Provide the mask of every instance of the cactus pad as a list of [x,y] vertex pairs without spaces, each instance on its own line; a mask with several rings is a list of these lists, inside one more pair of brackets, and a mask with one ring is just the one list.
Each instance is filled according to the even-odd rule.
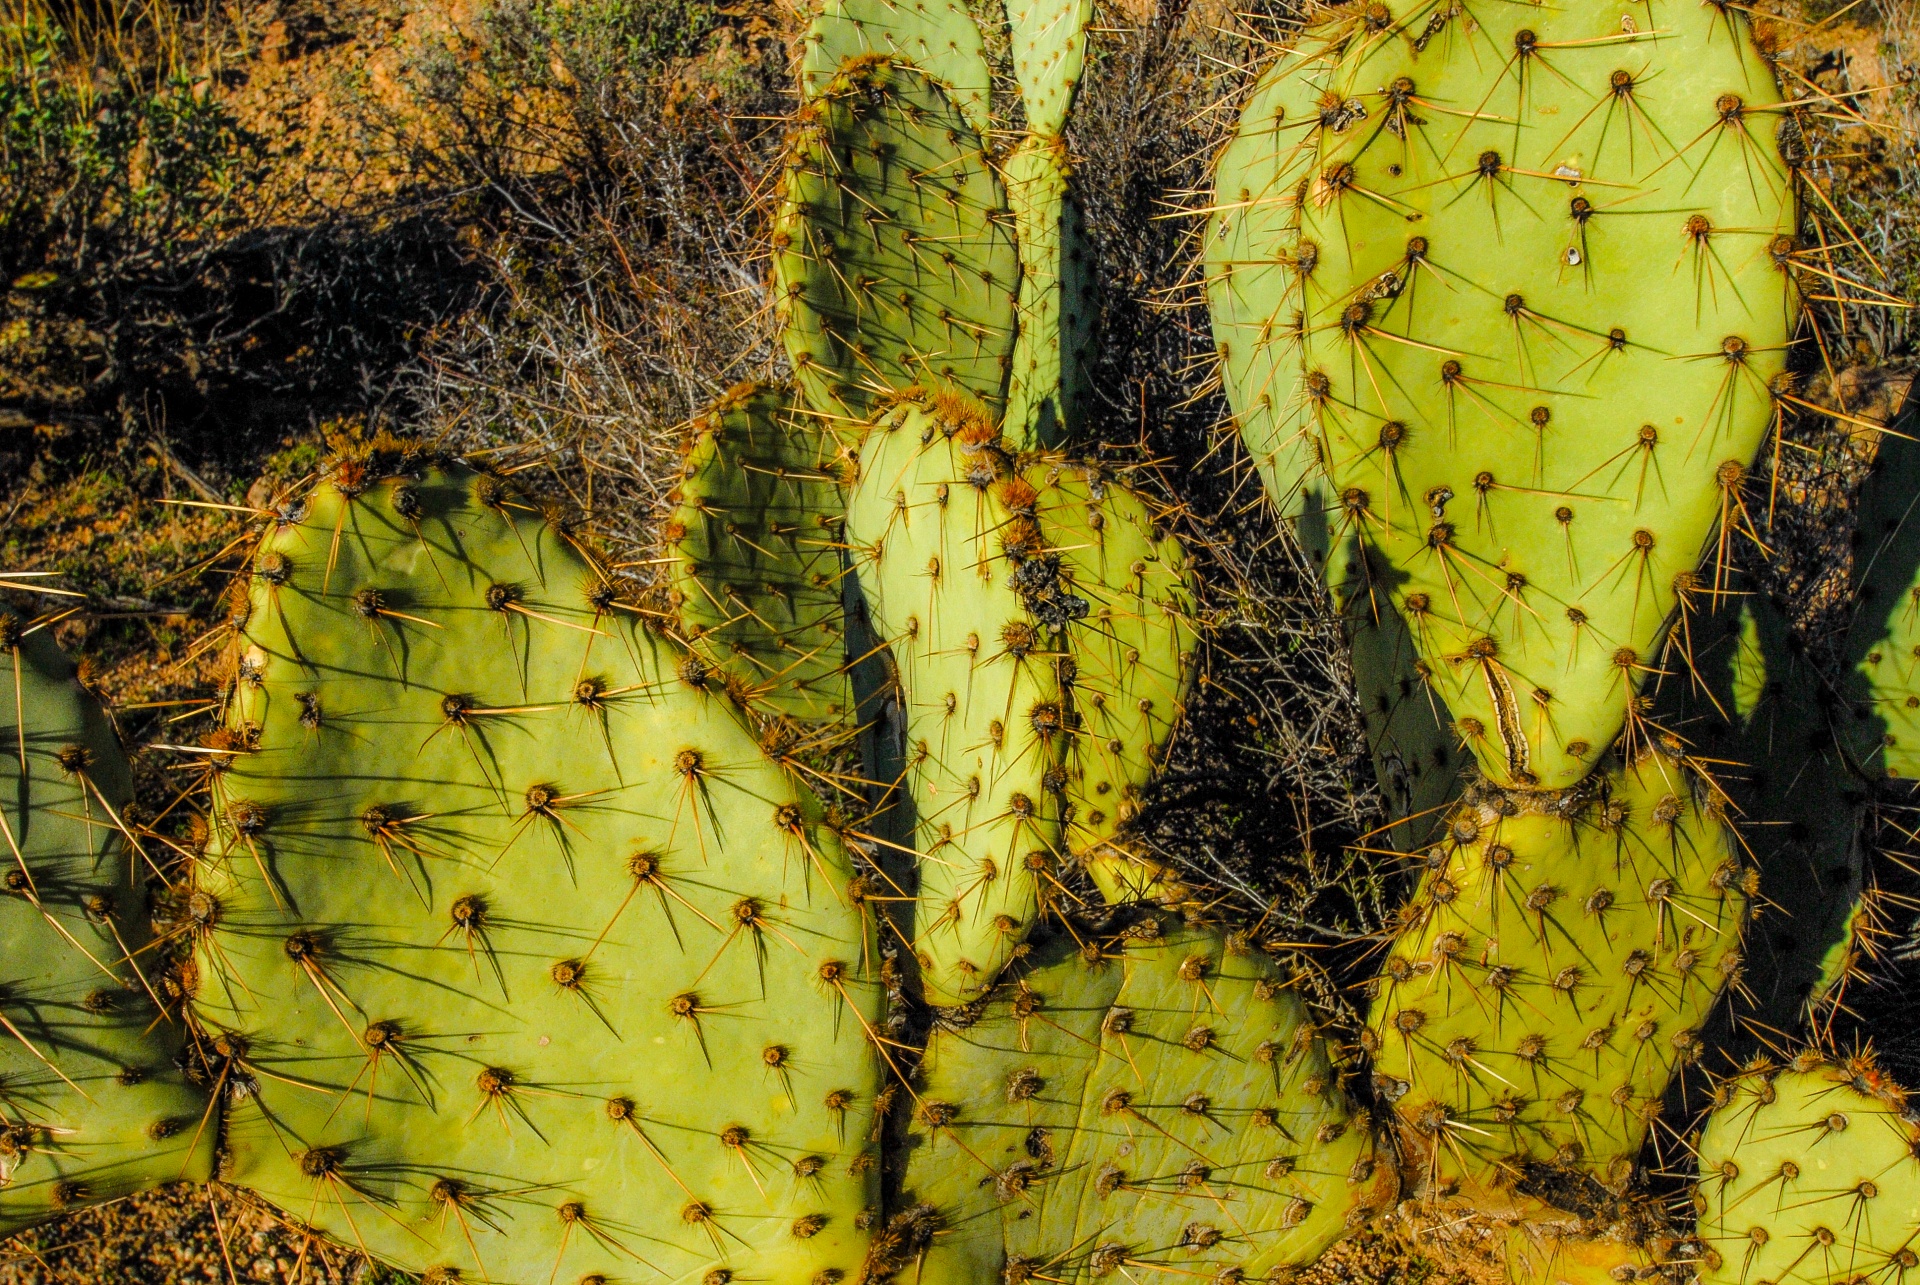
[[1771,1066],[1746,1072],[1721,1085],[1715,1109],[1699,1142],[1698,1235],[1707,1248],[1701,1285],[1843,1285],[1850,1282],[1910,1281],[1920,1269],[1920,1138],[1904,1093],[1864,1057],[1836,1064],[1808,1054],[1783,1071]]
[[881,997],[867,970],[871,948],[842,850],[741,725],[709,666],[634,625],[580,549],[492,476],[382,456],[336,467],[300,521],[269,531],[255,560],[232,719],[249,744],[217,782],[217,839],[201,873],[196,1011],[226,1095],[227,1177],[333,1237],[438,1279],[534,1282],[669,1276],[805,1283],[857,1268],[865,1245],[855,1219],[873,1196],[876,1172],[864,1149],[878,1076],[868,1034]]
[[901,403],[878,421],[861,448],[860,475],[848,503],[847,534],[878,637],[892,647],[906,703],[907,790],[916,811],[920,883],[915,942],[929,996],[944,1004],[968,1000],[990,984],[1036,916],[1049,871],[1062,856],[1059,811],[1067,733],[1058,672],[1057,631],[1087,603],[1068,592],[1048,563],[1033,512],[1035,499],[980,407],[949,396]]
[[984,134],[990,126],[990,75],[982,35],[964,0],[825,0],[805,37],[802,65],[803,85],[808,96],[824,95],[848,60],[878,56],[910,63],[940,84],[975,132]]
[[959,388],[998,410],[1003,406],[1015,336],[1019,262],[1002,184],[976,133],[936,83],[904,64],[874,56],[850,60],[804,109],[787,169],[786,197],[773,235],[777,305],[798,384],[814,412],[864,421],[886,396],[918,386]]
[[157,1012],[159,958],[150,950],[147,867],[127,839],[122,813],[131,796],[128,766],[104,715],[76,681],[74,668],[42,630],[0,606],[0,862],[7,894],[0,907],[0,1164],[0,1237],[69,1209],[116,1198],[167,1182],[208,1177],[217,1135],[204,1089],[189,1084],[178,1069],[184,1029],[178,1015]]
[[1006,9],[1015,76],[1018,82],[1029,134],[1057,139],[1063,129],[1085,64],[1087,32],[1093,13],[1092,0],[1008,0]]
[[1339,1074],[1288,981],[1273,964],[1215,930],[1159,924],[1147,917],[1110,940],[1081,933],[1084,949],[1065,932],[1036,935],[1033,952],[987,1000],[933,1035],[923,1065],[903,1196],[937,1213],[946,1231],[925,1254],[921,1278],[931,1285],[972,1285],[988,1280],[1077,1282],[1152,1272],[1223,1281],[1283,1279],[1385,1203],[1392,1193],[1391,1163],[1375,1163],[1371,1129],[1346,1101]]
[[1065,688],[1073,728],[1066,765],[1067,847],[1112,903],[1150,895],[1169,878],[1164,867],[1131,853],[1115,833],[1137,811],[1139,796],[1157,771],[1181,716],[1194,672],[1196,627],[1190,569],[1178,540],[1161,532],[1140,495],[1085,465],[1045,459],[1028,467],[1024,474],[1039,496],[1037,515],[1048,549],[1059,558],[1063,582],[1090,606],[1086,614],[1068,625],[1065,636],[1073,681]]
[[1390,587],[1461,735],[1496,784],[1560,789],[1585,778],[1625,724],[1678,597],[1675,582],[1742,520],[1736,490],[1772,420],[1771,379],[1784,367],[1795,215],[1788,174],[1776,145],[1779,94],[1741,16],[1709,5],[1663,9],[1656,24],[1586,7],[1557,12],[1519,5],[1485,17],[1439,10],[1403,32],[1384,9],[1336,10],[1304,36],[1310,53],[1276,73],[1306,83],[1254,96],[1215,202],[1220,217],[1267,206],[1210,273],[1236,409],[1284,418],[1299,407],[1344,510],[1398,572]]
[[1582,1171],[1619,1189],[1675,1068],[1695,1056],[1699,1028],[1740,961],[1741,933],[1747,910],[1744,876],[1721,821],[1704,807],[1682,765],[1651,756],[1607,776],[1599,797],[1553,796],[1531,800],[1529,811],[1496,796],[1466,799],[1450,819],[1378,979],[1366,1034],[1382,1096],[1393,1103],[1404,1137],[1430,1160],[1432,1176],[1487,1190],[1509,1187],[1538,1164]]
[[805,720],[835,720],[851,708],[841,585],[843,500],[841,482],[850,470],[838,438],[795,412],[782,390],[743,384],[702,417],[679,485],[681,507],[668,524],[681,624],[697,651],[725,667],[758,702]]
[[1093,272],[1079,214],[1069,189],[1062,142],[1028,136],[1007,158],[1004,175],[1020,251],[1022,274],[1019,292],[1019,331],[1014,348],[1006,418],[1010,435],[1024,448],[1056,445],[1069,435],[1086,392],[1084,376],[1092,358]]
[[[1344,525],[1322,462],[1312,408],[1301,394],[1302,275],[1295,260],[1300,234],[1298,187],[1315,155],[1308,141],[1318,112],[1310,68],[1324,69],[1324,58],[1303,64],[1285,53],[1261,77],[1243,109],[1238,129],[1216,161],[1214,202],[1204,238],[1207,301],[1224,384],[1241,437],[1281,518],[1319,520],[1330,530]],[[1323,560],[1328,548],[1314,546],[1312,533],[1303,529],[1303,542]]]

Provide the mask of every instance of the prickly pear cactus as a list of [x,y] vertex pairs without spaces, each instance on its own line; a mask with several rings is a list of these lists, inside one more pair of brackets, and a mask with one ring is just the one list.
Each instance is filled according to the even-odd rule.
[[1779,1285],[1839,1285],[1859,1281],[1905,1281],[1920,1271],[1920,1248],[1914,1233],[1920,1222],[1920,1131],[1912,1121],[1906,1095],[1864,1056],[1835,1063],[1810,1054],[1799,1057],[1786,1069],[1766,1065],[1740,1074],[1718,1087],[1717,1104],[1698,1143],[1699,1180],[1695,1196],[1699,1237],[1706,1245],[1702,1285],[1742,1285],[1763,1281]]
[[847,424],[866,420],[890,396],[919,385],[965,391],[997,413],[1003,408],[1015,337],[1020,267],[1003,186],[975,130],[936,82],[920,71],[884,56],[849,58],[803,111],[786,171],[786,197],[773,233],[776,304],[797,383],[812,410]]
[[990,126],[990,72],[981,31],[962,0],[825,0],[804,38],[801,73],[804,90],[811,97],[824,96],[849,59],[885,58],[913,64],[942,87],[975,132],[984,134]]
[[1393,568],[1388,585],[1459,733],[1495,783],[1561,789],[1586,777],[1628,720],[1677,599],[1676,578],[1691,571],[1739,507],[1728,502],[1771,423],[1770,381],[1782,368],[1793,313],[1788,275],[1795,225],[1789,178],[1776,146],[1778,91],[1742,16],[1715,6],[1662,5],[1654,15],[1516,6],[1489,15],[1439,10],[1400,22],[1380,5],[1330,10],[1256,89],[1219,171],[1210,231],[1209,294],[1229,392],[1256,459],[1297,453],[1319,461],[1350,520]]
[[1005,161],[1004,176],[1020,254],[1019,329],[1013,352],[1006,421],[1009,434],[1023,448],[1058,445],[1076,423],[1086,392],[1086,372],[1091,362],[1095,311],[1093,266],[1078,210],[1070,195],[1064,144],[1057,138],[1029,136],[1015,148]]
[[742,384],[700,419],[679,487],[680,506],[667,525],[680,623],[696,650],[725,668],[754,702],[804,720],[839,720],[852,709],[842,595],[843,485],[852,473],[841,439],[795,409],[783,389]]
[[1165,896],[1175,891],[1176,878],[1166,866],[1139,853],[1118,832],[1138,811],[1140,795],[1159,769],[1179,724],[1194,676],[1197,629],[1190,565],[1177,539],[1164,533],[1139,495],[1087,465],[1042,458],[1022,473],[1038,495],[1035,514],[1050,555],[1058,558],[1062,583],[1089,608],[1064,630],[1071,680],[1063,685],[1073,732],[1066,749],[1066,849],[1087,871],[1110,903]]
[[1673,1071],[1695,1057],[1701,1024],[1740,962],[1747,880],[1724,826],[1681,763],[1652,756],[1607,774],[1600,792],[1531,798],[1525,806],[1494,796],[1466,798],[1428,857],[1428,867],[1378,979],[1364,1042],[1373,1055],[1377,1089],[1392,1104],[1403,1135],[1437,1181],[1472,1186],[1491,1199],[1545,1167],[1584,1173],[1617,1190],[1623,1186]]
[[129,770],[112,729],[46,631],[0,606],[0,866],[7,895],[0,907],[0,1120],[0,1235],[7,1235],[68,1209],[117,1198],[167,1182],[208,1177],[217,1135],[205,1088],[189,1083],[178,1068],[185,1028],[177,1013],[163,1012],[146,899],[158,882],[132,842],[123,814],[131,796]]
[[1089,606],[1064,586],[1034,518],[1036,492],[1019,476],[984,408],[955,396],[936,396],[900,403],[874,425],[861,449],[859,479],[848,499],[847,537],[879,638],[892,649],[906,706],[907,794],[914,808],[920,884],[914,939],[929,997],[941,1003],[964,1002],[989,986],[1031,924],[1063,852],[1060,811],[1068,730],[1060,683],[1058,632]]
[[1224,1281],[1283,1279],[1392,1198],[1392,1165],[1376,1158],[1369,1123],[1347,1101],[1338,1070],[1284,973],[1236,939],[1214,930],[1159,923],[1149,915],[1111,937],[1083,934],[1084,947],[1064,930],[1044,937],[985,1003],[965,1010],[931,1037],[915,1102],[903,1199],[936,1213],[949,1233],[933,1241],[919,1270],[929,1285],[972,1285],[983,1280],[1076,1281],[1153,1272]]
[[441,1280],[622,1280],[647,1274],[812,1283],[856,1271],[865,1249],[858,1216],[875,1196],[876,1167],[865,1146],[877,1082],[871,945],[845,857],[802,797],[748,736],[706,666],[633,623],[592,561],[496,478],[408,457],[336,464],[298,521],[268,531],[254,560],[231,722],[243,745],[218,780],[215,836],[192,903],[203,1055],[225,1101],[226,1177],[335,1238]]

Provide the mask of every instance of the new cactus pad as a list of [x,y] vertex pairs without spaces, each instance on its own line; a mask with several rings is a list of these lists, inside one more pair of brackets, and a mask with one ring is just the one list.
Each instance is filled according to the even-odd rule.
[[240,744],[215,789],[216,840],[196,872],[194,1010],[225,1111],[226,1177],[335,1239],[443,1281],[629,1280],[654,1275],[815,1283],[856,1271],[865,1249],[858,1216],[876,1196],[877,1165],[866,1149],[879,1072],[870,1038],[880,999],[868,931],[845,857],[808,802],[745,732],[709,665],[632,622],[594,562],[497,478],[409,457],[338,462],[297,519],[268,530],[255,557],[229,726]]
[[983,1281],[1081,1281],[1154,1272],[1221,1281],[1282,1279],[1392,1197],[1392,1165],[1376,1161],[1370,1126],[1345,1097],[1340,1073],[1284,973],[1237,938],[1147,916],[1109,933],[1046,931],[991,995],[958,1014],[929,1040],[915,1106],[903,1198],[938,1210],[946,1231],[927,1252],[921,1270],[930,1285],[971,1285]]
[[1758,1066],[1719,1085],[1715,1108],[1698,1143],[1697,1234],[1706,1247],[1702,1285],[1847,1285],[1857,1281],[1909,1281],[1920,1269],[1920,1140],[1905,1093],[1874,1066],[1869,1056],[1830,1061],[1807,1053],[1786,1067]]
[[1093,0],[1009,0],[1006,11],[1014,74],[1018,84],[1028,132],[1043,139],[1057,139],[1063,131],[1085,63],[1088,28],[1093,18]]
[[1463,740],[1495,783],[1557,789],[1585,778],[1627,721],[1677,599],[1675,583],[1719,537],[1736,489],[1773,419],[1769,381],[1782,369],[1792,312],[1788,275],[1795,217],[1788,173],[1774,142],[1782,118],[1772,70],[1754,48],[1744,17],[1717,7],[1659,3],[1648,14],[1514,7],[1483,15],[1443,9],[1400,22],[1382,5],[1331,10],[1257,88],[1218,172],[1209,244],[1209,295],[1229,393],[1256,460],[1296,454],[1318,460],[1344,516],[1392,565],[1391,592]]
[[794,410],[783,390],[743,385],[703,415],[679,485],[680,507],[668,524],[667,535],[677,556],[674,582],[681,625],[697,651],[724,667],[756,701],[805,721],[845,718],[852,706],[842,595],[842,481],[851,471],[840,438]]
[[850,58],[803,111],[786,170],[786,197],[773,235],[776,301],[795,378],[812,410],[845,423],[863,421],[890,396],[915,386],[951,388],[970,394],[997,411],[1003,407],[1015,336],[1020,267],[1004,190],[977,133],[933,79],[885,56]]
[[1493,791],[1467,797],[1450,818],[1378,977],[1364,1042],[1374,1057],[1375,1082],[1431,1180],[1469,1185],[1490,1200],[1540,1166],[1578,1171],[1618,1190],[1623,1186],[1673,1071],[1696,1056],[1700,1026],[1741,959],[1741,933],[1748,911],[1747,879],[1725,827],[1681,763],[1653,755],[1606,774],[1598,791],[1515,802]]
[[153,874],[135,849],[122,814],[131,796],[128,766],[104,714],[76,681],[74,665],[55,647],[50,632],[0,606],[0,870],[6,895],[0,906],[0,1235],[8,1235],[64,1210],[113,1199],[166,1182],[208,1178],[217,1135],[204,1086],[189,1083],[179,1068],[185,1029],[177,1013],[160,1011],[159,967],[146,910]]
[[1032,922],[1063,853],[1060,813],[1068,732],[1060,682],[1057,632],[1089,606],[1063,585],[1032,513],[1038,496],[1019,475],[982,407],[950,395],[903,402],[880,418],[862,446],[858,480],[847,502],[847,537],[879,638],[892,648],[906,707],[907,793],[914,805],[920,886],[914,934],[928,996],[946,1004],[971,999],[990,984]]

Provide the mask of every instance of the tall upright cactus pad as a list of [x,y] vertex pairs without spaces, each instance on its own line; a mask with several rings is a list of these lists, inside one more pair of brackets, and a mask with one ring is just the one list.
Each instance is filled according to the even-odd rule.
[[1910,1281],[1920,1270],[1920,1131],[1913,1122],[1905,1093],[1863,1057],[1838,1064],[1803,1055],[1784,1071],[1772,1066],[1748,1071],[1721,1086],[1717,1104],[1699,1141],[1698,1234],[1706,1247],[1702,1285],[1846,1285],[1861,1281]]
[[961,390],[1000,411],[1012,362],[1020,268],[1003,186],[976,132],[937,83],[920,71],[885,57],[850,58],[812,101],[803,106],[786,173],[785,197],[773,234],[776,304],[797,383],[814,412],[848,421],[864,421],[892,395],[920,385]]
[[1847,638],[1847,657],[1851,664],[1843,690],[1846,699],[1838,725],[1854,762],[1866,776],[1910,783],[1920,779],[1920,509],[1920,443],[1890,433],[1882,441],[1862,497],[1859,526],[1862,542],[1854,566],[1856,614]]
[[[1238,129],[1216,159],[1214,195],[1203,239],[1207,299],[1223,382],[1243,442],[1281,519],[1322,525],[1334,535],[1317,550],[1306,535],[1310,554],[1341,544],[1348,524],[1323,465],[1313,409],[1301,395],[1301,335],[1305,305],[1300,261],[1300,186],[1315,155],[1311,143],[1320,113],[1314,78],[1325,73],[1326,59],[1284,53],[1257,83],[1243,107]],[[1310,253],[1306,267],[1318,263]]]
[[1089,608],[1064,631],[1071,680],[1063,683],[1071,730],[1066,759],[1066,846],[1111,903],[1167,893],[1173,883],[1170,871],[1116,838],[1121,827],[1137,813],[1141,794],[1159,769],[1180,721],[1195,673],[1197,626],[1190,564],[1178,540],[1163,531],[1139,494],[1087,465],[1044,459],[1029,466],[1023,475],[1038,494],[1036,514],[1047,549],[1059,559],[1062,580]]
[[931,1037],[917,1094],[903,1198],[937,1212],[947,1232],[926,1252],[919,1276],[930,1285],[973,1285],[986,1280],[1073,1282],[1156,1273],[1219,1281],[1283,1279],[1392,1198],[1392,1163],[1375,1160],[1371,1128],[1346,1100],[1339,1072],[1284,974],[1235,939],[1209,929],[1157,924],[1150,917],[1083,948],[1064,932],[1045,938],[988,1001]]
[[667,524],[680,622],[694,649],[724,667],[754,699],[791,716],[807,720],[839,720],[852,709],[842,595],[843,482],[851,476],[850,454],[839,438],[796,410],[783,389],[742,384],[702,417],[679,484],[680,507]]
[[1748,932],[1742,981],[1732,997],[1731,1015],[1763,1044],[1776,1047],[1831,1008],[1857,958],[1856,928],[1866,874],[1860,829],[1865,787],[1852,775],[1831,729],[1820,677],[1796,647],[1785,618],[1762,594],[1729,597],[1716,608],[1692,610],[1672,641],[1675,656],[1663,664],[1654,716],[1686,738],[1692,755],[1717,765],[1716,774],[1731,803],[1728,813],[1758,874],[1758,911]]
[[1088,28],[1093,14],[1092,0],[1008,0],[1006,10],[1014,73],[1019,86],[1029,134],[1049,139],[1057,138],[1063,130],[1085,63]]
[[803,41],[801,77],[808,96],[824,95],[847,61],[877,56],[911,63],[939,83],[976,133],[984,134],[990,126],[990,72],[981,31],[964,0],[824,0]]
[[[1213,275],[1236,408],[1305,409],[1309,434],[1344,508],[1397,572],[1391,587],[1458,729],[1491,779],[1504,785],[1561,789],[1585,777],[1625,724],[1678,597],[1676,584],[1741,516],[1737,488],[1772,420],[1771,387],[1790,334],[1794,203],[1777,146],[1779,92],[1741,17],[1717,7],[1659,3],[1650,16],[1515,6],[1489,16],[1437,11],[1404,31],[1384,8],[1336,12],[1303,36],[1309,54],[1274,71],[1304,84],[1255,96],[1241,127],[1247,156],[1215,195],[1220,219],[1265,199],[1260,227]],[[1243,369],[1231,346],[1265,343],[1284,354]]]
[[379,458],[337,466],[298,522],[269,531],[255,559],[231,721],[243,747],[217,781],[217,833],[194,895],[198,1015],[212,1072],[225,1094],[226,1177],[339,1240],[440,1280],[534,1282],[676,1276],[812,1283],[856,1270],[865,1250],[858,1216],[876,1195],[876,1165],[865,1149],[878,1076],[869,1037],[881,997],[848,861],[777,766],[763,756],[702,664],[632,624],[577,546],[490,476]]
[[1020,254],[1019,329],[1013,352],[1006,421],[1009,434],[1023,449],[1057,445],[1070,434],[1086,396],[1096,310],[1093,267],[1078,209],[1071,196],[1062,141],[1029,135],[1015,148],[1005,161],[1004,176]]
[[1057,632],[1088,605],[1065,590],[1032,513],[1036,499],[982,408],[954,396],[904,401],[880,417],[862,447],[858,479],[847,503],[848,540],[879,638],[893,649],[906,705],[907,793],[915,810],[920,889],[914,939],[928,996],[941,1004],[969,1001],[991,984],[1031,925],[1062,854],[1060,814],[1067,735],[1060,682]]
[[1539,1164],[1583,1172],[1617,1189],[1623,1185],[1674,1070],[1694,1057],[1700,1025],[1740,963],[1747,881],[1723,825],[1679,763],[1651,757],[1608,775],[1596,796],[1546,796],[1524,809],[1497,796],[1467,799],[1450,819],[1377,981],[1364,1041],[1374,1056],[1377,1088],[1393,1106],[1403,1134],[1429,1161],[1431,1177],[1492,1192],[1513,1186]]
[[0,1235],[7,1235],[61,1212],[180,1179],[206,1179],[218,1135],[204,1089],[188,1084],[178,1066],[184,1028],[177,1015],[158,1012],[157,976],[163,960],[154,952],[147,903],[150,873],[130,846],[121,813],[132,796],[128,766],[106,718],[75,681],[75,668],[42,631],[0,606],[0,869],[7,896],[0,903],[0,1204]]

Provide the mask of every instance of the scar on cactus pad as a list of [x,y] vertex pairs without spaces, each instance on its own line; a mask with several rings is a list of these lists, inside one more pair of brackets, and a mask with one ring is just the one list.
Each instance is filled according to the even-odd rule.
[[758,748],[706,668],[636,621],[579,541],[492,476],[418,457],[339,462],[297,516],[268,530],[254,559],[227,723],[246,743],[214,785],[217,839],[197,868],[199,985],[192,1004],[223,1093],[227,1180],[258,1192],[291,1217],[401,1267],[457,1280],[629,1279],[640,1273],[809,1283],[858,1269],[878,1169],[866,1143],[881,1072],[872,1039],[880,998],[870,937],[847,860],[806,796]]
[[165,994],[146,898],[168,892],[125,814],[132,795],[128,765],[105,715],[54,643],[47,620],[29,620],[0,606],[0,866],[7,896],[0,901],[0,940],[6,941],[6,972],[0,979],[0,1235],[9,1235],[60,1212],[121,1197],[165,1182],[208,1178],[218,1134],[204,1083],[182,1073],[186,1027]]
[[1387,583],[1460,737],[1493,782],[1561,789],[1586,776],[1622,729],[1636,730],[1633,696],[1650,671],[1683,578],[1743,519],[1737,491],[1774,417],[1772,390],[1795,321],[1793,181],[1775,139],[1788,117],[1744,17],[1715,6],[1662,2],[1629,29],[1615,9],[1507,7],[1494,13],[1435,12],[1419,30],[1345,8],[1312,27],[1257,87],[1218,169],[1209,244],[1209,297],[1229,394],[1251,454],[1283,474],[1303,457],[1325,472],[1337,542],[1347,526],[1386,556]]

